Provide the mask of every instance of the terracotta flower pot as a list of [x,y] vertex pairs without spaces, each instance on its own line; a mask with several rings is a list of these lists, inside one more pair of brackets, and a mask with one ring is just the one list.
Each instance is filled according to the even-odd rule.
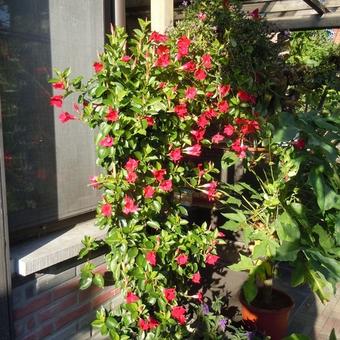
[[[280,340],[285,337],[288,329],[288,322],[290,313],[294,305],[294,303],[291,297],[285,293],[277,289],[273,289],[273,305],[269,308],[258,307],[255,305],[248,304],[245,300],[242,293],[240,295],[240,301],[242,305],[242,317],[245,323],[266,335],[270,336],[272,340]],[[275,302],[280,300],[280,304],[278,306]]]

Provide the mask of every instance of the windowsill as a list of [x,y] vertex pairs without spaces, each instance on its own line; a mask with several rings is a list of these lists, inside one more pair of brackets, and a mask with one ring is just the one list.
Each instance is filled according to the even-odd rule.
[[16,273],[20,275],[25,276],[35,273],[54,265],[72,258],[77,257],[80,250],[83,246],[81,242],[85,235],[98,239],[102,238],[106,235],[106,230],[101,230],[94,225],[94,220],[90,220],[85,222],[77,224],[72,228],[66,231],[62,231],[58,232],[14,246],[11,250],[11,259],[12,273]]

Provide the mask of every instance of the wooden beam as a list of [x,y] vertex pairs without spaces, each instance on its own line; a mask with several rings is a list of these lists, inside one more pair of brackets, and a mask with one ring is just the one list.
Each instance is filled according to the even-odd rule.
[[323,5],[319,0],[303,0],[303,1],[316,11],[318,14],[322,15],[326,13],[330,12],[328,8]]
[[158,32],[163,33],[165,32],[167,28],[171,27],[173,25],[174,11],[174,1],[172,0],[151,0],[151,29]]
[[272,17],[267,19],[267,21],[270,25],[273,31],[283,30],[287,29],[292,30],[319,29],[330,28],[340,28],[340,11],[333,13],[327,13],[321,16],[316,14],[308,16],[299,16],[297,15],[289,17]]
[[1,112],[1,104],[0,106],[0,338],[4,340],[14,339],[12,330],[10,302],[11,286],[11,278],[9,254],[9,242],[7,220],[6,191],[4,169],[4,159],[2,131]]

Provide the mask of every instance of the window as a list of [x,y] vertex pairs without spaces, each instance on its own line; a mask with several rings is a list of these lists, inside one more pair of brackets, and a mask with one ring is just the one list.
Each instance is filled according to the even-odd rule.
[[[0,91],[3,125],[4,149],[9,227],[11,233],[25,229],[62,220],[94,210],[98,198],[97,193],[87,186],[88,177],[99,172],[96,168],[93,136],[85,126],[72,122],[64,125],[58,121],[59,110],[55,110],[48,104],[52,92],[47,80],[51,77],[54,66],[61,69],[71,66],[73,75],[91,75],[93,62],[102,48],[104,41],[104,1],[82,0],[0,0]],[[62,109],[73,112],[73,105],[70,99]]]

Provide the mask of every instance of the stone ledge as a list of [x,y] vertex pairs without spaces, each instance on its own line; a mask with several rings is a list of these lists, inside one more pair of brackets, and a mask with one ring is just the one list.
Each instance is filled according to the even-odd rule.
[[12,272],[25,276],[35,273],[51,266],[75,257],[77,257],[80,250],[83,246],[81,242],[86,234],[96,239],[104,238],[106,230],[101,230],[94,225],[94,219],[78,224],[69,230],[57,232],[16,246],[11,249],[11,258]]

